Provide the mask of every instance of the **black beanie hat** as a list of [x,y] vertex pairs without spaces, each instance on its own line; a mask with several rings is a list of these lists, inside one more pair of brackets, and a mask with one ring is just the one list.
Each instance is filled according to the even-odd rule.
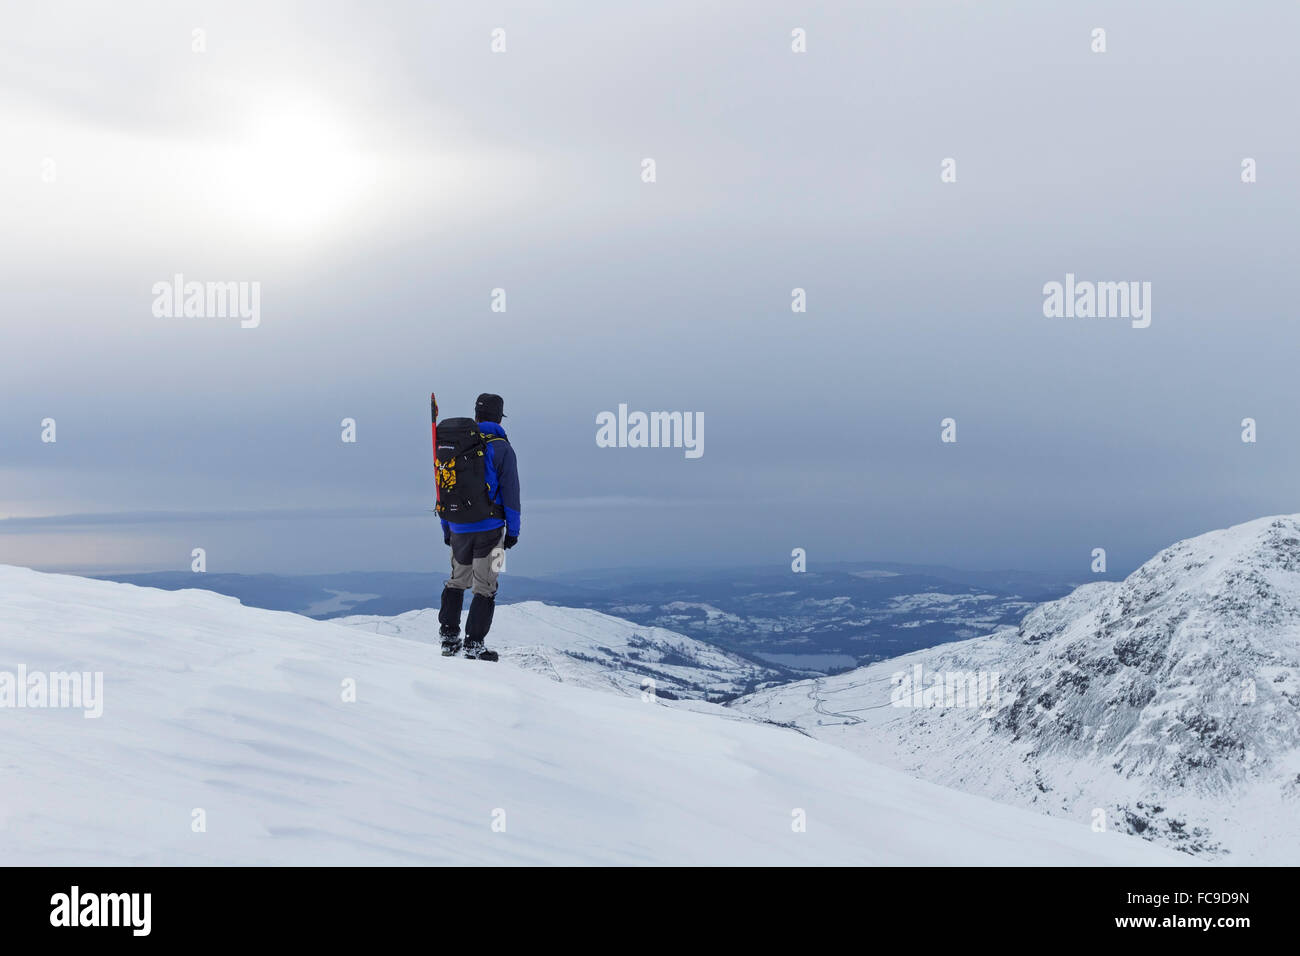
[[483,393],[478,396],[475,407],[475,416],[477,421],[487,421],[499,424],[504,416],[503,407],[503,400],[501,396],[489,393]]

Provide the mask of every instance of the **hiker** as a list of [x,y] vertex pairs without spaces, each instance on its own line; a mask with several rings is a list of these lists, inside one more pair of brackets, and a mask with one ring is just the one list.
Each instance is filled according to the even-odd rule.
[[[516,456],[501,425],[504,401],[499,395],[483,393],[476,400],[475,419],[449,419],[438,425],[437,439],[439,460],[440,505],[444,543],[451,547],[451,577],[444,583],[439,616],[443,655],[455,655],[462,649],[460,622],[465,590],[472,589],[473,596],[465,626],[464,656],[496,660],[496,654],[483,648],[492,621],[503,553],[517,543],[520,530],[520,494]],[[481,456],[485,482],[485,502],[477,490],[455,486],[456,476],[442,466],[442,457],[465,454],[472,463]],[[452,469],[470,475],[469,466],[461,464]],[[468,520],[457,522],[459,508]]]

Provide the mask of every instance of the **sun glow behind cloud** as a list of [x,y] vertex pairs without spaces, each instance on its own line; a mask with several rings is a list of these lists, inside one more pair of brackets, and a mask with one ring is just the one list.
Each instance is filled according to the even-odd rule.
[[[367,119],[296,93],[255,98],[240,89],[214,94],[198,122],[188,127],[112,127],[0,97],[14,141],[30,145],[26,153],[0,157],[0,201],[25,230],[0,239],[0,250],[13,260],[29,259],[26,275],[59,268],[68,255],[84,255],[87,263],[121,272],[122,266],[158,262],[145,276],[164,275],[177,264],[240,262],[284,248],[307,254],[329,247],[518,203],[537,175],[533,156],[462,138],[439,142],[413,135],[408,140],[377,131]],[[40,177],[46,156],[55,164],[56,180],[43,184]]]
[[211,171],[218,186],[213,195],[225,210],[246,220],[253,229],[276,236],[290,238],[303,237],[340,221],[372,198],[378,183],[379,160],[356,147],[356,135],[321,105],[306,100],[284,99],[267,103],[251,118],[245,139],[220,152],[219,166]]

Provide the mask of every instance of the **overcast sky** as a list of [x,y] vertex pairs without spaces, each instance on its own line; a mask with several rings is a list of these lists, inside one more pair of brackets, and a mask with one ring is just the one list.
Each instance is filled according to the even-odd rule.
[[[8,3],[0,17],[0,255],[0,562],[71,570],[187,569],[193,547],[207,549],[209,571],[440,570],[447,559],[434,523],[427,394],[436,389],[446,414],[468,414],[478,391],[502,393],[523,482],[523,530],[509,570],[525,575],[596,566],[788,563],[795,546],[816,560],[870,559],[1085,571],[1095,546],[1126,567],[1181,537],[1296,506],[1300,136],[1295,119],[1300,5],[1287,2],[1203,3],[532,3],[142,2],[42,2]],[[1070,273],[1082,280],[1151,282],[1151,321],[1045,318],[1043,286]],[[702,413],[705,451],[596,447],[596,415],[619,407]],[[153,285],[180,272],[188,281],[260,282],[260,319],[155,317]],[[1243,418],[1258,421],[1258,442],[1241,442]],[[340,441],[342,419],[357,420],[357,442]],[[791,312],[793,288],[806,289],[807,313]],[[940,442],[945,417],[957,420],[957,442]],[[1243,159],[1255,159],[1258,182],[1242,183]],[[807,52],[791,51],[794,29],[806,30]],[[956,160],[956,182],[940,181],[945,158]],[[507,312],[490,310],[496,288],[506,290]]]

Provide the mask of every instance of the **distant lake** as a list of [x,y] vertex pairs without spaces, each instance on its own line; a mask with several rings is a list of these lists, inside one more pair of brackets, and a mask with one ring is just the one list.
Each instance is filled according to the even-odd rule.
[[853,656],[841,654],[786,654],[756,653],[756,657],[784,666],[800,670],[808,670],[824,672],[844,668],[857,667],[857,659]]

